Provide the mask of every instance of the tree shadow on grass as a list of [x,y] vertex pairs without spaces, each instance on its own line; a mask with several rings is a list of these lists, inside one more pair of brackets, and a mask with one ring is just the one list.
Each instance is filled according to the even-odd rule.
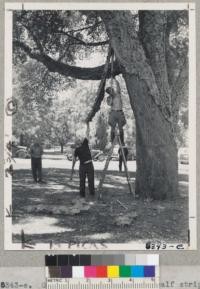
[[[13,218],[13,224],[14,228],[22,228],[26,226],[35,226],[28,236],[34,242],[39,243],[47,243],[52,240],[59,243],[69,242],[99,242],[104,241],[112,243],[126,243],[138,240],[164,240],[172,242],[177,240],[184,242],[187,240],[188,217],[188,189],[187,182],[179,186],[182,194],[173,201],[163,201],[135,200],[129,192],[125,174],[117,171],[108,171],[106,175],[105,182],[103,189],[103,199],[97,202],[89,199],[87,189],[87,203],[92,203],[87,211],[81,211],[77,214],[71,215],[60,213],[55,214],[47,212],[33,213],[27,212],[27,207],[34,206],[44,205],[48,208],[58,208],[62,206],[68,208],[73,205],[74,201],[79,200],[79,179],[77,170],[72,181],[69,181],[71,171],[66,169],[43,169],[45,184],[34,184],[30,170],[16,170],[13,179],[13,190],[12,197],[13,213],[18,216]],[[134,214],[136,214],[129,225],[117,225],[116,219],[123,216]],[[15,231],[13,238],[14,242],[20,242],[20,234]],[[37,230],[38,226],[45,226],[44,233],[40,234]],[[98,183],[99,178],[101,177],[102,171],[96,171],[95,175]],[[53,227],[56,231],[53,233],[48,233]],[[131,173],[131,178],[135,179],[135,173]],[[181,176],[181,181],[187,178]],[[37,218],[37,227],[34,221]],[[66,229],[71,227],[72,231]]]

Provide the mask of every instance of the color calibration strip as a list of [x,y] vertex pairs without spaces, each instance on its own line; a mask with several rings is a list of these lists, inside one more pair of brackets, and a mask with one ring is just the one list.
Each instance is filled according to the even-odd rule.
[[159,255],[152,254],[150,255],[134,255],[130,254],[128,255],[65,255],[61,255],[45,256],[45,263],[47,270],[47,278],[153,278],[158,277]]
[[152,278],[156,277],[155,270],[155,266],[136,266],[138,265],[128,266],[125,265],[121,266],[116,266],[109,265],[111,266],[68,266],[48,267],[48,278],[146,278],[144,277]]

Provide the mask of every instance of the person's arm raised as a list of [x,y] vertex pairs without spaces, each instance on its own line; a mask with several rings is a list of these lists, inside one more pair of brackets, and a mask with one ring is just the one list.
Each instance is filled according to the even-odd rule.
[[73,179],[74,169],[76,161],[76,157],[75,154],[74,154],[72,162],[72,167],[71,171],[70,180],[72,180]]
[[113,85],[114,91],[115,91],[119,94],[121,94],[121,91],[120,86],[118,80],[117,81],[114,77],[113,81]]

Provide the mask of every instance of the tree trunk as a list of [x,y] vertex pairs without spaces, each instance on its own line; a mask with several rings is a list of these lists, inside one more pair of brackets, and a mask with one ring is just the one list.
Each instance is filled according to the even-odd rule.
[[177,177],[178,166],[177,157],[177,151],[175,141],[171,132],[170,123],[167,122],[162,113],[149,94],[146,84],[132,76],[128,75],[124,75],[130,99],[131,105],[135,113],[136,127],[136,160],[137,164],[136,179],[136,184],[135,193],[143,197],[149,197],[155,199],[173,198],[177,193],[178,186]]
[[[115,52],[116,57],[122,68],[124,78],[126,83],[131,105],[135,116],[136,124],[136,147],[137,155],[136,160],[137,164],[136,181],[136,193],[144,197],[150,197],[157,199],[171,198],[178,193],[178,173],[177,150],[172,128],[170,114],[167,113],[170,107],[169,100],[170,95],[168,89],[166,68],[160,71],[156,70],[156,76],[154,69],[151,68],[149,61],[146,56],[145,51],[139,40],[136,32],[133,27],[131,13],[124,11],[118,11],[114,12],[106,11],[102,11],[101,16],[105,24],[107,32],[110,38],[112,46]],[[159,58],[161,51],[157,50],[158,55],[152,55],[157,62],[156,65],[159,65]],[[157,21],[154,26],[163,25],[163,22]],[[158,27],[154,27],[155,31],[160,34]],[[150,50],[149,53],[155,53]],[[161,60],[160,65],[163,65]],[[160,86],[162,83],[163,87]]]
[[162,111],[167,119],[172,122],[172,112],[171,93],[168,80],[168,74],[166,62],[166,20],[167,22],[166,15],[166,11],[139,11],[139,37],[141,42],[147,58],[155,77],[155,81],[158,88],[159,94],[160,104]]

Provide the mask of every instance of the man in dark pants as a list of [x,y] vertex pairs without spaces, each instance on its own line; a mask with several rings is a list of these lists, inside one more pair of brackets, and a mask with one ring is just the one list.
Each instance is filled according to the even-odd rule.
[[115,79],[113,79],[113,83],[112,87],[108,87],[106,90],[106,91],[109,95],[107,98],[107,103],[111,108],[109,115],[109,117],[108,122],[111,127],[111,142],[112,144],[115,138],[115,129],[117,125],[118,125],[120,137],[122,144],[124,144],[124,132],[123,128],[126,123],[125,114],[124,116],[123,107],[121,93],[121,88],[120,90],[119,82]]
[[122,149],[123,151],[126,162],[128,158],[128,149],[125,145],[121,147],[123,148],[121,149],[120,147],[118,151],[119,157],[119,170],[121,173],[122,170],[122,166],[123,158]]
[[33,144],[30,149],[31,157],[31,165],[33,177],[34,181],[37,182],[41,183],[42,181],[42,157],[43,151],[42,146],[38,143],[37,142]]
[[72,165],[72,170],[70,179],[72,180],[74,169],[75,164],[78,157],[80,161],[79,171],[80,185],[80,195],[81,197],[85,197],[85,187],[86,175],[88,179],[88,183],[89,191],[90,195],[93,196],[95,195],[94,180],[94,169],[90,150],[88,145],[88,141],[87,138],[84,138],[83,142],[79,141],[79,142],[76,149],[75,148],[74,155]]

